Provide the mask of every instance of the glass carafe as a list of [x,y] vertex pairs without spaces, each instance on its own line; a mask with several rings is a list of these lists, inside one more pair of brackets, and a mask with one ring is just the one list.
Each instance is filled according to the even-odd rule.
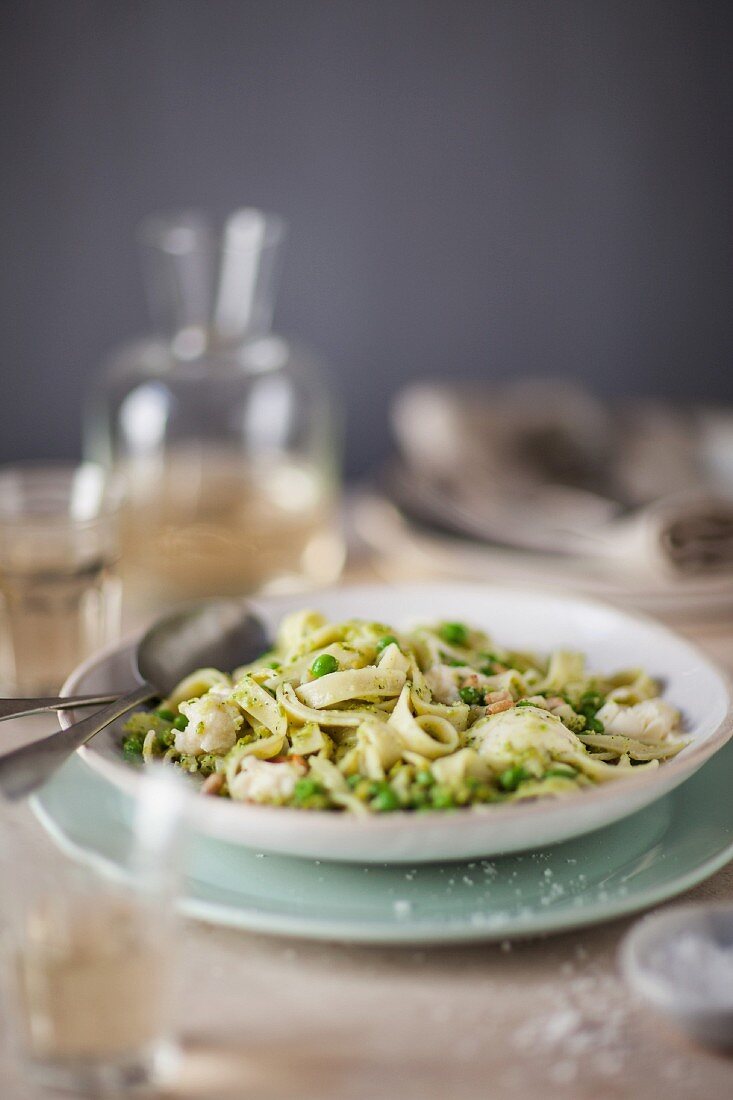
[[122,520],[122,564],[132,602],[151,609],[198,596],[296,590],[334,581],[343,565],[343,545],[337,519],[338,449],[330,392],[315,356],[271,331],[276,276],[284,233],[282,220],[253,209],[240,209],[219,228],[199,214],[152,218],[142,225],[141,234],[150,299],[160,335],[124,346],[110,359],[90,398],[86,430],[87,455],[120,474],[126,495]]

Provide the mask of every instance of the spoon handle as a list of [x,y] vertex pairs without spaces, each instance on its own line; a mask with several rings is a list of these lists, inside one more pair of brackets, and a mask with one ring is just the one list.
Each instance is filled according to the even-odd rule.
[[0,722],[12,718],[79,707],[83,707],[111,703],[120,697],[121,693],[78,696],[23,698],[0,698]]
[[115,701],[89,717],[48,737],[21,747],[0,758],[0,791],[7,799],[18,799],[30,793],[42,785],[65,761],[72,753],[105,727],[130,710],[154,697],[158,692],[148,684],[144,684],[134,691]]

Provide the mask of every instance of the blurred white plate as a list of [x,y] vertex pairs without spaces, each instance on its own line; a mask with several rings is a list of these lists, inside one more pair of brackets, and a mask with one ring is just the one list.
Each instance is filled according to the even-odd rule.
[[377,494],[361,493],[351,501],[350,518],[355,533],[375,556],[374,565],[384,577],[427,577],[511,585],[535,585],[549,592],[572,592],[621,603],[631,608],[676,619],[711,619],[730,614],[733,609],[733,579],[728,575],[704,574],[683,577],[666,573],[662,570],[634,572],[601,558],[544,553],[485,543],[450,534],[411,522],[387,499]]
[[[654,770],[597,788],[580,791],[562,800],[487,806],[453,812],[378,815],[364,820],[340,814],[251,805],[201,797],[192,791],[190,807],[193,828],[201,834],[269,852],[339,861],[410,863],[471,858],[545,847],[607,825],[652,803],[689,777],[727,741],[733,731],[733,707],[728,681],[698,649],[660,624],[593,601],[532,591],[453,584],[347,587],[313,594],[251,601],[273,630],[283,615],[306,604],[335,620],[357,617],[381,620],[399,627],[416,621],[463,620],[481,627],[507,647],[547,651],[560,647],[583,650],[591,667],[605,672],[640,664],[665,684],[664,696],[682,711],[689,744],[674,760]],[[67,680],[62,693],[125,690],[135,684],[131,643],[104,652],[81,665]],[[85,763],[127,794],[135,794],[139,772],[121,758],[121,728],[119,723],[102,732],[79,753]],[[80,712],[61,712],[59,718],[64,727],[80,717]]]

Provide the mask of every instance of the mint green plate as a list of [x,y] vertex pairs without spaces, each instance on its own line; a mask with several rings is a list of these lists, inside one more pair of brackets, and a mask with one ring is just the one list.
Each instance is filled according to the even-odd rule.
[[[268,933],[363,943],[460,942],[542,934],[600,922],[648,907],[690,888],[733,859],[733,741],[691,778],[665,797],[620,822],[571,841],[532,853],[459,863],[390,866],[323,863],[258,853],[221,841],[195,837],[190,849],[181,908],[189,915],[215,923]],[[74,757],[32,802],[36,814],[58,845],[78,859],[95,863],[106,872],[117,873],[130,840],[131,800]]]

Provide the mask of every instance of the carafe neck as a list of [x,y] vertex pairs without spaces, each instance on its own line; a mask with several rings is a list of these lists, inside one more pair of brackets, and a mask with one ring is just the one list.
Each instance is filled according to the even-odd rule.
[[174,356],[189,360],[209,352],[218,353],[238,347],[245,342],[265,335],[271,327],[285,226],[281,219],[252,208],[242,208],[230,214],[220,228],[198,212],[150,217],[141,225],[140,232],[146,281],[151,311],[157,330],[169,341]]

